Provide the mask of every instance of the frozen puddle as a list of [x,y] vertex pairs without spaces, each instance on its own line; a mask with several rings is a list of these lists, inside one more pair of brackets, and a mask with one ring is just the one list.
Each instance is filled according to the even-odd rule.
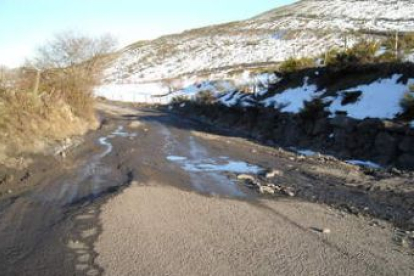
[[238,185],[227,177],[224,173],[233,173],[240,174],[244,173],[251,174],[260,174],[263,170],[261,167],[244,162],[231,160],[227,157],[219,157],[217,160],[212,158],[202,158],[190,159],[186,157],[171,155],[166,158],[167,160],[177,164],[184,170],[190,173],[193,186],[199,191],[215,195],[216,194],[238,197],[246,197],[246,194],[241,191]]

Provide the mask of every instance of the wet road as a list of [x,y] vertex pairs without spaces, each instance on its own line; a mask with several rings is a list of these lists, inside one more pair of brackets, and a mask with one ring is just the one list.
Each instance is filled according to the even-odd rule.
[[[315,204],[263,201],[258,194],[238,182],[234,176],[242,173],[257,174],[268,168],[288,169],[292,162],[259,152],[231,137],[207,135],[208,127],[168,114],[103,104],[100,107],[106,120],[101,129],[86,136],[84,143],[68,155],[64,161],[50,160],[43,176],[37,179],[32,188],[19,196],[1,200],[0,219],[0,275],[102,275],[187,275],[192,272],[197,275],[334,275],[409,275],[413,268],[412,256],[396,251],[391,241],[391,226],[373,230],[365,221],[341,216],[338,212]],[[325,237],[313,231],[312,227],[329,227],[344,235]],[[210,254],[222,254],[220,258],[209,258]],[[240,237],[236,241],[231,232]],[[167,257],[164,252],[175,252]],[[205,239],[197,233],[206,233]],[[233,254],[238,251],[248,255]],[[306,263],[310,270],[302,267]],[[199,257],[189,257],[190,253]],[[295,246],[289,249],[289,243]]]

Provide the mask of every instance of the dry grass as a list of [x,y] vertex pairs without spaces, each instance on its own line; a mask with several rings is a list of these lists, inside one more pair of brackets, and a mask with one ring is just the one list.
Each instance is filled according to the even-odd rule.
[[85,133],[95,121],[87,120],[74,114],[70,105],[61,98],[46,94],[36,95],[30,92],[22,91],[2,90],[0,93],[0,143],[7,146],[7,152],[0,152],[0,164],[1,162],[1,156],[10,155],[17,155],[26,152],[39,152],[45,149],[49,145],[57,141],[73,135],[79,135]]
[[0,83],[0,145],[0,163],[7,165],[7,158],[11,156],[17,156],[23,153],[32,153],[41,152],[58,141],[74,135],[82,135],[89,129],[97,125],[97,121],[94,112],[94,100],[92,96],[93,82],[88,78],[83,78],[78,74],[70,74],[62,72],[49,72],[42,74],[41,85],[38,93],[34,94],[33,87],[34,79],[33,74],[22,71],[7,80],[8,85]]

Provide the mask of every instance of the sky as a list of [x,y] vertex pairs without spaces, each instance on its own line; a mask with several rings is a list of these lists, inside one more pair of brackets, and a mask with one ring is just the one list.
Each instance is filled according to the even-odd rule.
[[125,46],[139,40],[156,38],[165,34],[175,33],[194,28],[214,24],[246,19],[282,5],[293,3],[293,0],[144,0],[9,0],[0,0],[0,64],[12,67],[18,66],[27,58],[31,57],[37,48],[52,38],[57,33],[71,30],[92,36],[98,36],[105,33],[110,33],[118,39],[120,46]]

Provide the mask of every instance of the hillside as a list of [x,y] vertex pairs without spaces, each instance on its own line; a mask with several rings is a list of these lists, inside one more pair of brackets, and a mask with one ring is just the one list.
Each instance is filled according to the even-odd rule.
[[291,5],[272,10],[247,20],[186,31],[180,34],[169,35],[150,41],[141,41],[127,47],[118,53],[118,57],[109,67],[106,72],[106,84],[115,84],[157,82],[161,80],[181,77],[185,79],[199,77],[204,78],[212,73],[225,73],[246,68],[270,67],[290,57],[316,56],[334,47],[343,48],[352,45],[361,38],[378,38],[398,32],[414,32],[414,1],[410,0],[355,0],[351,1],[347,0],[304,0]]

